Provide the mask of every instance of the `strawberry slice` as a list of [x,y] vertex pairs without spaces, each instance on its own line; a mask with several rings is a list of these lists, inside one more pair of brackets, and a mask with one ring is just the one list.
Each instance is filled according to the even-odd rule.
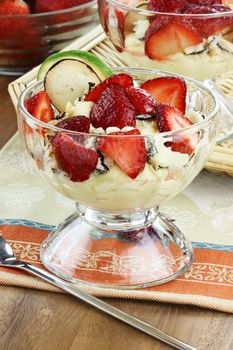
[[[99,13],[100,21],[104,30],[106,34],[110,36],[111,40],[117,51],[122,52],[124,47],[125,47],[125,15],[122,11],[122,10],[116,7],[111,7],[109,11],[109,6],[107,6],[105,2],[104,5],[100,2],[99,3],[99,7],[98,9]],[[111,23],[111,25],[108,24]]]
[[54,112],[48,95],[45,91],[41,91],[26,101],[25,102],[25,106],[28,112],[34,117],[44,122],[47,122],[54,118]]
[[113,83],[117,83],[123,87],[125,88],[133,85],[133,78],[127,74],[121,73],[123,74],[114,75],[108,78],[94,87],[85,97],[85,101],[91,101],[96,103],[98,100],[103,91],[107,88],[106,87]]
[[[188,5],[192,5],[205,6],[210,6],[216,4],[222,4],[222,1],[220,0],[189,0],[188,3]],[[228,2],[230,1],[225,1]]]
[[179,109],[183,113],[185,113],[186,105],[186,94],[187,90],[185,81],[181,78],[175,77],[161,77],[159,78],[155,78],[147,81],[141,85],[141,88],[145,90],[154,97],[157,103],[166,103],[171,105]]
[[182,13],[182,11],[187,1],[188,0],[151,0],[149,4],[149,8],[147,9],[158,12],[171,13]]
[[155,113],[156,101],[153,97],[144,90],[139,88],[135,88],[134,86],[130,86],[125,89],[125,91],[127,96],[135,108],[137,114],[151,114]]
[[157,15],[154,19],[154,17],[152,17],[153,19],[150,24],[148,28],[145,33],[145,41],[147,41],[151,36],[153,34],[170,22],[170,20],[171,20],[169,16],[162,15],[162,16]]
[[136,123],[136,112],[134,107],[131,103],[126,95],[123,87],[116,83],[112,83],[103,91],[100,97],[97,102],[92,108],[90,115],[90,121],[95,128],[101,127],[105,130],[109,127],[117,127],[121,129],[126,126],[130,126],[135,127]]
[[79,132],[88,133],[90,128],[90,119],[84,116],[73,116],[75,117],[70,117],[63,120],[57,123],[56,126],[63,129],[75,131]]
[[98,156],[97,152],[91,149],[86,148],[81,144],[77,142],[69,135],[63,132],[58,132],[51,142],[53,147],[55,157],[57,161],[58,165],[68,176],[72,181],[79,182],[85,181],[89,178],[91,173],[95,170],[98,162]]
[[167,56],[181,52],[187,47],[196,45],[201,42],[201,38],[199,34],[190,26],[188,22],[184,24],[181,24],[177,22],[171,22],[159,28],[154,34],[153,33],[145,43],[145,54],[150,58],[154,60],[165,60],[169,57]]
[[[162,132],[177,130],[188,127],[192,125],[191,121],[184,116],[178,109],[167,104],[161,104],[157,106],[157,116],[156,121],[159,131]],[[198,133],[188,132],[182,132],[177,135],[173,135],[173,141],[166,144],[167,147],[171,147],[171,150],[175,152],[185,153],[190,155],[194,152],[197,145],[198,139]]]
[[[195,27],[199,34],[203,38],[207,38],[213,34],[218,33],[222,31],[226,28],[233,25],[233,15],[229,16],[223,16],[211,18],[205,17],[190,17],[189,21],[193,27]],[[207,5],[203,6],[195,5],[188,5],[184,11],[185,14],[216,14],[220,12],[228,12],[231,10],[229,7],[221,5],[211,5],[207,6]]]
[[[143,137],[138,137],[140,135],[140,131],[138,129],[134,129],[127,132],[121,132],[113,133],[109,135],[105,137],[100,138],[98,142],[98,146],[99,151],[103,153],[105,157],[109,157],[114,160],[124,173],[128,175],[130,178],[135,179],[144,169],[146,163],[147,155],[145,144]],[[131,137],[127,137],[128,134]],[[132,137],[134,134],[136,137]],[[112,138],[110,135],[113,135]]]
[[99,18],[102,26],[107,36],[109,33],[109,6],[108,6],[102,2],[99,2],[98,6]]
[[37,13],[41,13],[57,11],[66,9],[78,6],[83,4],[87,2],[86,0],[58,0],[60,1],[54,0],[36,0],[35,7],[35,12]]

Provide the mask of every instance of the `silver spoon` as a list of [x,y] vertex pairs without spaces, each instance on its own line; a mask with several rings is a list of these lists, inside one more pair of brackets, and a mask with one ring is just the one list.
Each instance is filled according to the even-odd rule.
[[16,258],[11,247],[4,238],[0,235],[0,266],[22,269],[62,289],[85,302],[93,306],[109,315],[114,317],[123,322],[155,338],[171,346],[176,349],[183,350],[198,350],[192,346],[187,344],[140,320],[108,304],[97,298],[92,296],[85,292],[81,290],[75,285],[69,282],[67,282],[56,276],[35,266],[19,260]]

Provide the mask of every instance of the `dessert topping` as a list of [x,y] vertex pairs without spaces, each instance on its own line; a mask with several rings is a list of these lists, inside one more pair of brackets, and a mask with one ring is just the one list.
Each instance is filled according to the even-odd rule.
[[167,103],[179,109],[183,113],[185,113],[186,105],[186,86],[185,82],[182,78],[174,77],[161,77],[153,79],[147,81],[141,85],[141,88],[145,90],[149,93],[156,99],[157,103]]
[[[126,135],[140,135],[140,131],[138,129],[134,129],[126,132],[122,132],[112,133],[113,136],[108,135],[108,137],[101,137],[98,142],[98,149],[107,157],[113,159],[116,163],[122,170],[126,174],[131,178],[134,179],[143,171],[146,163],[147,157],[147,153],[145,145],[144,139],[139,137],[123,137]],[[119,136],[122,135],[122,138]]]
[[68,176],[71,180],[79,182],[87,180],[90,176],[90,175],[96,168],[98,161],[98,154],[95,150],[87,148],[81,144],[77,142],[70,136],[64,132],[58,132],[51,142],[53,147],[54,154],[57,161],[58,165]]
[[135,127],[136,123],[136,112],[134,107],[129,100],[125,93],[124,88],[120,85],[116,83],[112,83],[103,91],[100,97],[97,102],[93,107],[91,111],[90,117],[90,121],[95,128],[101,127],[105,130],[109,127],[117,127],[121,129],[126,126],[130,126]]
[[201,42],[201,38],[199,35],[188,23],[184,24],[179,23],[174,21],[162,26],[153,34],[149,38],[145,43],[145,52],[148,57],[152,59],[159,60],[165,60],[170,55],[174,54],[178,52],[182,52],[187,47],[196,45]]
[[149,5],[149,9],[153,11],[164,12],[164,13],[166,12],[173,13],[173,12],[177,13],[181,13],[185,5],[186,1],[187,0],[151,0]]
[[29,99],[25,102],[25,106],[27,110],[31,115],[40,120],[44,122],[48,122],[54,118],[54,113],[49,96],[48,95],[45,91],[41,91]]
[[90,119],[84,116],[75,116],[73,117],[69,117],[57,123],[56,126],[63,129],[75,131],[79,132],[88,133],[90,128]]
[[[162,132],[177,130],[191,126],[192,122],[187,118],[176,108],[170,105],[166,104],[161,104],[157,106],[157,115],[156,120],[159,131]],[[198,139],[198,133],[192,133],[190,135],[186,132],[181,131],[181,133],[173,136],[171,143],[170,141],[165,144],[167,147],[171,147],[171,150],[176,152],[185,153],[191,155],[194,151],[196,147]]]
[[128,97],[130,101],[134,106],[137,114],[143,114],[141,115],[147,114],[151,115],[151,114],[155,113],[156,101],[151,95],[144,90],[140,88],[137,88],[133,86],[130,86],[125,89],[127,97]]
[[99,84],[94,87],[85,97],[85,101],[88,101],[97,102],[101,94],[106,88],[108,86],[113,83],[117,83],[123,87],[125,88],[129,86],[133,86],[133,81],[132,77],[127,74],[121,73],[123,74],[113,75],[114,76],[108,78]]

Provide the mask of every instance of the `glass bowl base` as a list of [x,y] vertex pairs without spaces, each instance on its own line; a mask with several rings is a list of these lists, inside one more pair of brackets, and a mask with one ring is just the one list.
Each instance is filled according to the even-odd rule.
[[132,230],[111,230],[101,229],[89,223],[81,216],[77,212],[67,219],[53,231],[43,243],[41,249],[41,259],[46,268],[64,279],[74,283],[80,283],[97,287],[125,289],[143,288],[161,284],[175,279],[182,274],[191,266],[193,259],[193,250],[190,243],[175,225],[172,220],[160,213],[159,213],[154,221],[145,227],[139,228]]

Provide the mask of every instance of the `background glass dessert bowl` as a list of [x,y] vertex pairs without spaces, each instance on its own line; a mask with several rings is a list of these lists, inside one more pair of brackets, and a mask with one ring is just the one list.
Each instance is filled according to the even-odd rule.
[[[129,288],[144,287],[163,283],[176,278],[190,267],[193,257],[193,251],[190,243],[171,220],[159,213],[159,205],[180,192],[193,180],[203,167],[210,153],[215,140],[218,115],[218,105],[213,94],[200,83],[187,78],[186,115],[193,122],[178,130],[159,133],[153,118],[146,119],[142,116],[136,120],[136,128],[126,128],[116,132],[116,128],[105,129],[111,134],[104,133],[102,128],[93,128],[88,132],[76,132],[68,129],[67,119],[53,119],[53,123],[46,123],[31,116],[26,109],[25,102],[44,87],[41,81],[32,84],[24,91],[19,100],[18,117],[19,126],[27,151],[42,176],[57,190],[77,202],[77,212],[56,228],[42,245],[41,258],[46,267],[66,279],[104,287]],[[114,69],[114,73],[130,74],[138,84],[154,78],[169,76],[168,73],[122,67],[121,70]],[[169,105],[161,105],[167,107],[170,114]],[[160,112],[165,113],[160,106]]]
[[43,0],[13,0],[15,1],[3,0],[0,3],[0,74],[13,75],[20,75],[42,62],[48,55],[61,50],[75,39],[84,34],[97,25],[98,21],[98,13],[96,0],[73,0],[68,2],[61,0],[51,0],[47,1]]
[[192,77],[199,80],[215,77],[224,72],[232,70],[233,48],[233,5],[232,0],[181,0],[177,1],[169,0],[151,0],[147,1],[141,0],[98,0],[100,21],[108,37],[117,49],[122,60],[126,65],[148,68],[154,68],[174,72]]

